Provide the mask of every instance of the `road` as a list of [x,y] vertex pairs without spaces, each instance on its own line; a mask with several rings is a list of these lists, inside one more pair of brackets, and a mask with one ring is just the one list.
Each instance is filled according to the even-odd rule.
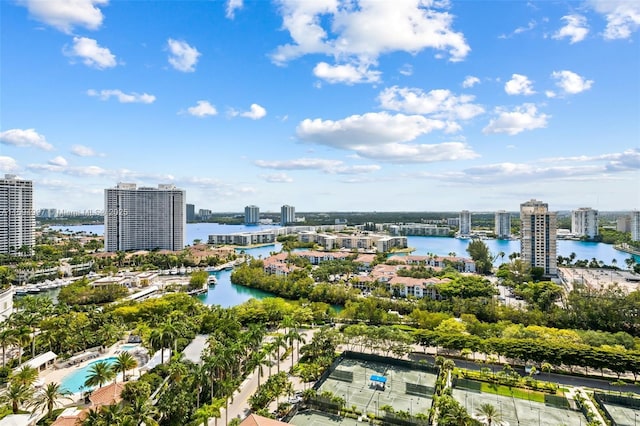
[[[244,381],[234,393],[228,407],[228,411],[226,414],[224,407],[221,411],[221,424],[227,424],[229,419],[238,418],[243,419],[250,414],[250,409],[248,399],[254,394],[258,387],[258,368],[256,368]],[[283,360],[279,361],[280,367],[280,371],[288,371],[291,367],[291,354]],[[306,342],[309,342],[316,330],[312,329],[310,330],[300,330]],[[302,390],[302,384],[296,377],[290,376],[290,380],[293,384],[295,390]],[[260,379],[261,385],[268,379],[269,375],[268,368],[263,367],[263,375]],[[278,362],[273,362],[271,370],[273,375],[277,372],[278,366]],[[297,345],[294,344],[293,355],[297,361],[298,358]],[[211,426],[215,425],[215,419],[210,419],[208,424]],[[269,341],[270,335],[265,340],[265,342]],[[278,330],[279,333],[285,330]]]

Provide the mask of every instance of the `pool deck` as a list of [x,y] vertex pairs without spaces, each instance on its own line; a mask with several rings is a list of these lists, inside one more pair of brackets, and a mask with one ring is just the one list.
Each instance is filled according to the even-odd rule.
[[[96,358],[88,359],[72,366],[61,368],[51,368],[44,371],[40,372],[39,378],[43,380],[45,385],[51,383],[61,383],[64,377],[76,370],[96,361],[111,357],[115,357],[122,351],[121,347],[124,343],[116,343],[103,352]],[[76,402],[82,400],[82,393],[75,393],[69,396]],[[138,368],[129,371],[129,374],[135,377],[140,375]],[[115,381],[122,382],[122,375],[118,374]]]

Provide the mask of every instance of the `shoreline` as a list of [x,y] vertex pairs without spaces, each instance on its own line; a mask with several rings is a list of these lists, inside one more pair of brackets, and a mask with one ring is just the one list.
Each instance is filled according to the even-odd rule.
[[637,256],[640,256],[640,250],[638,250],[629,246],[625,243],[617,245],[613,245],[613,248],[616,250]]

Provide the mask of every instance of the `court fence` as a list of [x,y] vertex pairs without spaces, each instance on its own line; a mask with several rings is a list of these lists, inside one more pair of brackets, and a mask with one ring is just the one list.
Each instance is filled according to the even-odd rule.
[[606,418],[611,422],[612,426],[617,426],[619,425],[614,418],[608,409],[607,410],[606,404],[612,404],[630,408],[636,410],[640,410],[640,398],[636,398],[627,396],[620,395],[616,395],[604,393],[594,392],[593,396],[596,401],[599,405]]

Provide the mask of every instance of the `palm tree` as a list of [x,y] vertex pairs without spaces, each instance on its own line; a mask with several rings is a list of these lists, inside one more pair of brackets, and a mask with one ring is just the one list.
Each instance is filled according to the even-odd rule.
[[[207,426],[209,418],[214,417],[219,417],[215,416],[216,410],[214,406],[210,404],[206,404],[201,407],[195,411],[194,415],[198,421],[202,421],[202,426]],[[219,406],[217,410],[218,416],[220,411]]]
[[147,426],[157,426],[158,424],[154,417],[157,416],[158,412],[156,408],[145,398],[137,398],[126,407],[125,412],[134,420],[134,424],[138,426],[144,424]]
[[294,364],[294,356],[293,345],[296,341],[298,345],[298,358],[299,356],[299,344],[302,340],[303,344],[305,341],[304,336],[297,331],[297,329],[290,329],[286,336],[287,341],[288,340],[291,350],[291,367],[293,370]]
[[161,350],[161,364],[164,364],[164,343],[165,345],[164,337],[160,329],[154,329],[150,334],[148,341],[149,341],[149,344],[153,350]]
[[277,358],[276,360],[277,364],[277,371],[279,374],[280,370],[280,348],[286,348],[286,338],[283,334],[277,333],[273,341],[276,350]]
[[122,372],[122,380],[124,383],[126,379],[125,376],[126,371],[136,368],[138,364],[136,360],[130,353],[125,351],[118,355],[114,364],[113,365],[113,370],[117,373]]
[[49,383],[46,387],[42,389],[37,393],[32,405],[36,409],[46,409],[47,413],[46,417],[50,419],[53,410],[60,400],[66,399],[71,400],[71,399],[68,395],[71,393],[60,388],[60,384],[56,383]]
[[119,404],[110,405],[102,406],[101,411],[101,415],[103,419],[107,425],[119,425],[122,419],[124,414],[123,407]]
[[443,416],[439,423],[448,425],[463,426],[468,426],[473,424],[473,420],[469,415],[465,408],[458,404],[456,404],[453,406],[448,408],[446,412]]
[[87,387],[94,387],[96,386],[101,387],[115,377],[116,372],[107,362],[103,361],[99,361],[91,365],[87,373],[87,377],[84,384]]
[[19,326],[15,331],[18,347],[19,345],[19,364],[23,363],[22,362],[23,349],[31,342],[32,329],[27,326]]
[[267,361],[269,369],[269,377],[271,377],[272,367],[273,361],[272,363],[271,357],[273,353],[275,350],[275,342],[268,342],[263,345],[263,349],[268,358]]
[[15,330],[11,328],[8,328],[0,330],[0,346],[2,346],[2,366],[5,367],[6,365],[6,349],[9,347],[18,343],[18,339]]
[[11,382],[9,386],[0,400],[7,403],[11,404],[13,414],[17,414],[20,406],[31,399],[33,395],[33,390],[30,386],[17,382]]
[[501,415],[498,411],[493,405],[488,403],[485,403],[480,405],[480,406],[476,411],[476,415],[480,417],[484,418],[483,422],[490,426],[495,422],[499,423],[502,420]]
[[32,367],[28,365],[24,365],[12,375],[11,381],[27,386],[31,386],[35,382],[38,377],[39,373],[37,369]]
[[86,415],[81,424],[83,426],[102,426],[106,424],[101,414],[100,409],[96,408],[94,409],[89,409]]

